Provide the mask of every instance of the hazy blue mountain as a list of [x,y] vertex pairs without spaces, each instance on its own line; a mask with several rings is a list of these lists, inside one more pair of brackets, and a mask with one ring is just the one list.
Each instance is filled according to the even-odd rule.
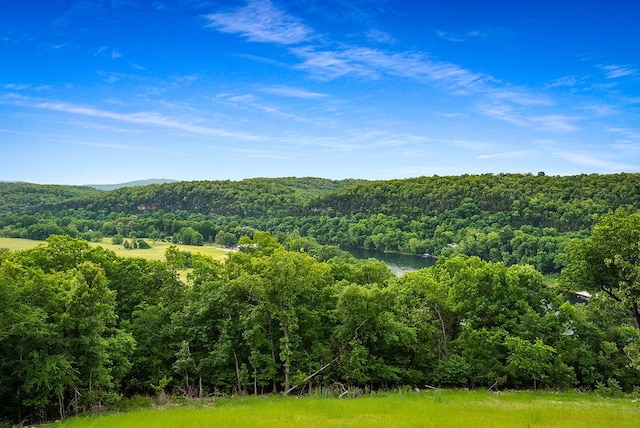
[[105,191],[114,190],[120,188],[127,187],[144,186],[152,184],[160,184],[171,183],[177,181],[172,179],[148,179],[144,180],[139,180],[122,183],[114,184],[89,184],[86,186]]

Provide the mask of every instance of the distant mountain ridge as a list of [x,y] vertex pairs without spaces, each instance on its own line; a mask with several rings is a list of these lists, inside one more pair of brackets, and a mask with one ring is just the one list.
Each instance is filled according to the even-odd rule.
[[89,184],[85,186],[90,187],[100,190],[105,191],[113,190],[125,187],[132,187],[145,186],[153,184],[163,184],[176,182],[178,180],[168,179],[147,179],[143,180],[137,180],[123,183],[111,184]]

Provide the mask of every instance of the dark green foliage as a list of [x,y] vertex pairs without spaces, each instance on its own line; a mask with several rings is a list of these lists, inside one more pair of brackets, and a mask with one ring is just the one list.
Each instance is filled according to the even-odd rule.
[[135,241],[137,245],[138,250],[139,249],[147,249],[151,248],[151,245],[143,239],[138,239]]
[[215,239],[215,243],[216,243],[228,248],[234,247],[238,243],[238,239],[236,235],[232,233],[220,230],[216,235]]
[[0,215],[10,214],[15,215],[31,212],[33,208],[45,204],[52,204],[73,198],[99,193],[96,189],[89,187],[57,185],[43,185],[20,182],[0,182]]
[[266,230],[279,237],[297,233],[304,238],[314,238],[318,243],[417,254],[427,253],[444,256],[464,254],[495,262],[531,264],[544,273],[558,273],[566,263],[562,252],[570,239],[585,237],[599,217],[620,207],[640,209],[640,174],[559,176],[508,174],[475,176],[429,177],[384,181],[328,180],[313,178],[259,178],[240,181],[180,182],[125,188],[104,192],[93,192],[89,189],[72,187],[53,197],[51,187],[6,182],[3,189],[7,202],[0,200],[0,236],[44,239],[52,234],[79,236],[93,230],[108,236],[119,234],[123,236],[156,239],[174,238],[174,242],[218,242],[232,247],[245,235],[251,238],[254,230]]
[[230,181],[209,181],[177,182],[160,185],[151,185],[135,187],[127,187],[73,199],[40,207],[39,210],[52,210],[81,209],[95,213],[105,210],[134,214],[159,210],[176,213],[185,211],[228,216],[251,217],[257,218],[268,216],[280,217],[300,212],[304,202],[345,185],[352,184],[354,180],[335,181],[316,178],[256,178],[236,182]]
[[[639,372],[630,367],[626,352],[636,337],[629,314],[614,308],[608,300],[596,299],[588,305],[571,306],[542,284],[542,276],[529,266],[509,266],[461,256],[440,259],[435,266],[396,278],[378,261],[359,261],[333,250],[331,258],[311,256],[324,253],[317,243],[293,236],[289,244],[299,250],[288,251],[267,233],[254,231],[252,239],[245,236],[246,251],[233,253],[224,265],[205,256],[186,254],[173,247],[167,250],[166,262],[117,257],[111,252],[68,237],[53,236],[43,245],[27,251],[2,253],[0,268],[0,419],[37,422],[107,405],[122,396],[156,393],[163,390],[195,397],[218,392],[240,393],[291,392],[342,384],[372,389],[430,385],[458,387],[581,387],[612,395],[632,389],[640,380]],[[188,275],[188,286],[178,280],[177,271],[185,267],[187,258],[193,269]]]
[[200,246],[204,244],[204,238],[202,234],[191,227],[183,227],[178,233],[173,236],[173,242],[186,245],[191,245]]
[[[164,262],[119,257],[84,240],[54,234],[31,251],[0,251],[0,421],[36,423],[103,407],[121,397],[165,392],[194,396],[223,393],[255,393],[306,391],[342,384],[367,389],[434,386],[502,388],[582,388],[613,396],[640,384],[638,365],[640,341],[635,320],[638,297],[638,251],[640,216],[621,210],[606,214],[609,204],[635,205],[636,175],[551,177],[495,176],[419,179],[354,185],[325,196],[333,207],[324,207],[320,194],[312,204],[313,186],[324,185],[323,192],[336,183],[327,181],[263,180],[237,185],[246,192],[233,201],[249,203],[252,188],[262,188],[265,205],[270,191],[279,186],[290,191],[289,208],[244,206],[247,212],[266,211],[275,216],[238,218],[215,214],[202,215],[159,210],[122,215],[101,207],[98,212],[49,212],[3,217],[3,231],[49,234],[61,228],[65,233],[83,236],[99,231],[117,232],[131,248],[142,248],[151,234],[210,241],[231,238],[239,247],[223,265],[204,256],[168,248]],[[376,260],[356,260],[335,246],[320,245],[322,241],[360,240],[367,245],[407,245],[421,251],[432,246],[444,254],[433,267],[395,277],[385,264]],[[568,261],[562,286],[599,291],[588,304],[570,305],[555,289],[544,285],[542,274],[532,266],[515,264],[526,260],[544,270],[556,270]],[[99,194],[123,203],[133,195],[165,191],[160,186]],[[598,218],[591,237],[565,245],[570,235]],[[585,208],[577,218],[558,202],[551,210],[551,198],[562,194],[567,204]],[[172,183],[171,191],[185,187],[211,197],[204,183]],[[572,187],[572,181],[591,189],[591,202],[579,201],[589,191]],[[186,267],[191,267],[185,285],[177,274]],[[276,234],[259,230],[264,223]],[[443,201],[424,200],[434,194]],[[354,201],[339,195],[353,193]],[[608,190],[595,192],[594,184]]]
[[563,281],[569,287],[582,287],[595,293],[599,292],[610,299],[613,307],[632,316],[633,322],[627,327],[635,329],[635,335],[628,338],[624,348],[635,367],[640,369],[640,212],[630,214],[621,208],[601,218],[593,230],[592,234],[588,239],[572,241],[567,250],[568,267],[563,271]]

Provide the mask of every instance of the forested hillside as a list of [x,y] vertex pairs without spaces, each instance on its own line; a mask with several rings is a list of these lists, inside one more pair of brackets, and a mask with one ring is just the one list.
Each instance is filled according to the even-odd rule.
[[[638,334],[627,306],[601,294],[586,304],[570,305],[554,289],[543,286],[542,275],[529,266],[511,266],[460,256],[439,259],[435,266],[395,278],[383,262],[354,260],[340,251],[301,252],[294,241],[290,252],[266,232],[256,232],[243,252],[232,253],[224,265],[205,256],[192,255],[187,283],[180,282],[177,271],[185,266],[183,254],[174,247],[167,249],[165,261],[118,257],[114,253],[70,237],[51,236],[45,244],[30,250],[0,253],[0,422],[37,423],[83,412],[98,411],[128,396],[164,394],[194,397],[224,394],[309,393],[356,395],[381,389],[438,387],[505,388],[576,388],[611,395],[633,390],[640,382],[638,351]],[[588,274],[577,255],[573,272]],[[630,286],[621,286],[612,292],[626,294]],[[614,220],[627,219],[620,212]]]
[[621,207],[633,210],[640,208],[640,174],[549,176],[537,174],[470,175],[450,177],[425,177],[389,181],[335,180],[308,178],[251,179],[240,181],[197,181],[124,188],[105,192],[94,192],[81,188],[72,188],[53,196],[47,186],[17,185],[6,184],[0,212],[0,234],[4,236],[43,239],[54,233],[80,236],[90,230],[108,236],[116,234],[156,239],[175,238],[186,227],[198,233],[197,242],[217,241],[231,246],[244,235],[251,236],[253,230],[270,231],[273,235],[294,233],[316,239],[320,243],[417,254],[448,255],[458,254],[473,255],[495,262],[531,264],[544,273],[558,272],[564,265],[562,251],[572,237],[584,237],[600,216]]
[[[237,182],[181,182],[100,192],[79,188],[5,183],[0,228],[2,235],[46,239],[46,244],[25,251],[0,251],[0,422],[36,423],[90,410],[99,410],[125,397],[166,393],[194,397],[215,394],[290,393],[316,391],[346,395],[399,387],[576,388],[610,395],[632,390],[640,384],[640,274],[638,252],[640,237],[640,174],[567,176],[497,175],[422,178],[376,182],[336,181],[317,179],[256,179]],[[242,247],[222,264],[204,256],[168,248],[163,262],[119,257],[101,247],[91,247],[86,239],[100,241],[104,235],[120,238],[148,238],[200,245],[209,240]],[[335,245],[322,246],[318,242],[417,252],[429,250],[441,256],[434,266],[397,277],[381,261],[355,259]],[[588,290],[594,295],[587,304],[569,304],[562,290]],[[558,273],[560,287],[544,285],[542,273]],[[186,281],[178,274],[189,267]]]
[[0,215],[14,214],[23,214],[32,211],[36,207],[42,204],[52,204],[76,197],[97,193],[96,189],[90,187],[57,185],[42,185],[20,182],[0,182]]

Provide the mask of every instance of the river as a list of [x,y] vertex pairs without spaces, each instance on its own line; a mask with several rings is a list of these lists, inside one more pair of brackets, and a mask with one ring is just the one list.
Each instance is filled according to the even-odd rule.
[[437,260],[429,257],[423,257],[416,255],[412,255],[393,253],[387,253],[379,251],[347,246],[341,248],[359,259],[366,259],[373,258],[385,262],[389,267],[397,276],[401,276],[405,272],[418,270],[422,268],[433,266]]

